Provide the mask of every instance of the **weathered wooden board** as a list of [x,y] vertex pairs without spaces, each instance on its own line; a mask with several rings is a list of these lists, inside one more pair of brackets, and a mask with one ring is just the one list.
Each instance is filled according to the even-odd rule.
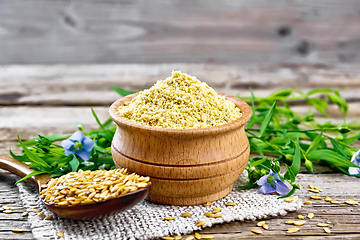
[[206,62],[247,65],[287,62],[299,62],[329,64],[338,64],[359,63],[360,15],[359,17],[360,5],[358,0],[331,0],[305,1],[263,0],[249,1],[245,0],[217,2],[208,0],[164,1],[159,0],[151,1],[138,0],[134,1],[63,1],[33,0],[27,1],[8,0],[0,2],[0,64],[23,64],[38,63],[45,64],[68,63],[149,63]]
[[317,67],[306,65],[279,65],[275,67],[261,68],[243,68],[209,64],[174,64],[152,65],[141,65],[137,64],[121,65],[111,64],[113,65],[90,65],[74,66],[70,65],[40,66],[0,66],[0,105],[45,105],[62,106],[66,105],[75,106],[81,105],[85,106],[104,105],[108,106],[119,97],[109,86],[112,85],[129,90],[136,91],[151,87],[156,81],[170,76],[172,70],[180,70],[196,77],[200,80],[206,82],[217,91],[239,96],[250,96],[249,86],[253,89],[255,96],[266,96],[276,90],[287,88],[301,89],[304,93],[315,88],[330,88],[341,90],[342,96],[351,102],[360,101],[359,93],[360,85],[360,70],[355,68],[342,68]]

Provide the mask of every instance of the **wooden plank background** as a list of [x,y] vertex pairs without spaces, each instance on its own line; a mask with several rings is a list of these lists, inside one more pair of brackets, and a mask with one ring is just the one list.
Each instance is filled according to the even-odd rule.
[[220,2],[212,0],[195,0],[171,1],[155,0],[151,1],[141,0],[124,1],[106,0],[101,1],[93,0],[26,0],[1,0],[0,5],[0,64],[5,64],[112,63],[205,63],[232,64],[240,66],[261,65],[284,63],[303,63],[331,65],[358,65],[360,61],[360,0],[309,0],[305,1],[289,0],[235,0],[225,0]]

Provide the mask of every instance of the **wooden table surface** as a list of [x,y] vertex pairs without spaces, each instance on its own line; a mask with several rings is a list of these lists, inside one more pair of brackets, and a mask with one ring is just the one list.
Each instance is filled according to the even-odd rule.
[[[275,90],[290,87],[305,91],[315,88],[325,87],[339,89],[343,87],[342,96],[346,98],[350,106],[347,119],[352,120],[360,116],[360,75],[357,69],[343,68],[334,68],[316,65],[278,65],[266,68],[238,68],[225,65],[203,64],[113,65],[66,65],[44,66],[39,65],[19,66],[15,65],[0,67],[0,154],[8,155],[9,148],[19,151],[15,146],[17,133],[24,140],[35,137],[39,134],[70,134],[77,130],[76,123],[82,123],[87,131],[98,127],[91,114],[90,107],[93,107],[102,121],[108,118],[108,106],[119,97],[108,86],[113,85],[132,90],[146,88],[154,84],[156,80],[165,78],[174,69],[189,73],[206,82],[218,91],[235,95],[250,96],[248,88],[252,87],[256,96],[264,96]],[[312,195],[322,196],[323,200],[313,200],[313,205],[306,205],[298,212],[266,220],[270,228],[261,235],[256,235],[250,231],[257,223],[250,221],[228,223],[205,229],[200,234],[212,234],[217,239],[266,239],[270,238],[283,239],[360,239],[360,206],[345,205],[344,200],[353,200],[360,201],[360,179],[333,172],[329,168],[318,167],[319,174],[308,174],[302,170],[297,179],[302,189],[295,194],[305,201]],[[34,239],[26,217],[20,217],[24,209],[19,198],[18,190],[14,183],[20,178],[0,169],[0,206],[7,205],[14,211],[11,215],[0,212],[0,239]],[[306,215],[313,212],[316,216],[299,227],[300,231],[293,234],[285,233],[288,226],[284,222],[290,219],[296,219],[298,214]],[[342,123],[343,119],[334,106],[330,106],[328,110],[332,121]],[[306,191],[310,182],[324,191],[317,194]],[[329,223],[330,234],[324,232],[323,228],[315,226],[319,222]],[[298,112],[306,113],[307,109],[301,102],[293,106]],[[337,205],[324,201],[326,195],[342,203]],[[23,228],[25,233],[12,233],[12,228]],[[318,121],[326,121],[323,117],[317,115]]]

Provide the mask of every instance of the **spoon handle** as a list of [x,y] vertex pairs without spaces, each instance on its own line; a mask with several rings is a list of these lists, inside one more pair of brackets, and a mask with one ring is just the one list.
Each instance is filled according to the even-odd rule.
[[[34,171],[35,170],[29,169],[28,165],[25,164],[14,159],[13,158],[1,155],[0,156],[0,169],[3,169],[11,172],[17,175],[22,178]],[[38,183],[33,176],[32,178],[28,178],[27,181],[28,181],[36,187],[38,187]]]

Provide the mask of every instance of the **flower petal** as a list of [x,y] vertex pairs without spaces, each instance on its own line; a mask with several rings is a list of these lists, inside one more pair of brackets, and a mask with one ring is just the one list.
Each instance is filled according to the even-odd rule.
[[272,176],[277,180],[281,180],[281,179],[278,174],[279,173],[271,173],[271,177]]
[[351,159],[351,162],[355,163],[356,165],[360,165],[360,150],[355,153],[353,155]]
[[88,161],[90,158],[90,153],[86,151],[83,149],[81,150],[76,152],[75,154],[79,156],[79,157],[85,161]]
[[86,138],[84,134],[80,131],[77,131],[73,133],[69,139],[80,142],[80,143]]
[[265,184],[267,181],[267,179],[270,174],[263,176],[257,181],[257,185],[261,186]]
[[269,183],[265,183],[258,191],[258,192],[263,194],[267,194],[271,193],[276,192],[276,189],[272,187]]
[[353,167],[349,167],[348,171],[350,175],[356,175],[360,174],[360,168]]
[[284,195],[288,193],[289,191],[289,189],[285,183],[280,180],[279,180],[275,182],[276,186],[276,190],[280,195]]
[[93,140],[89,138],[85,138],[82,143],[82,145],[83,149],[87,151],[88,152],[90,152],[94,146],[94,144]]
[[69,139],[66,139],[61,142],[62,147],[66,150],[71,149],[71,148],[74,144],[74,143],[73,141]]
[[73,150],[66,149],[64,147],[65,153],[66,156],[76,153],[76,152],[77,151]]

